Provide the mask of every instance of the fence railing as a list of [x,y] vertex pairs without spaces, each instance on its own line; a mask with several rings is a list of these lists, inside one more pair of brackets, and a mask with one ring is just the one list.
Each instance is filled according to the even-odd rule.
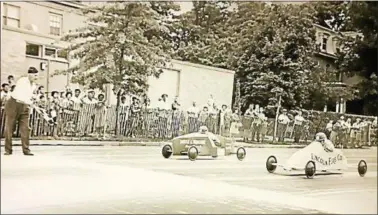
[[[199,127],[203,125],[207,126],[210,132],[229,136],[232,120],[231,114],[222,115],[223,119],[220,119],[221,113],[213,114],[201,115],[197,118],[191,117],[184,111],[159,111],[156,109],[142,109],[137,113],[133,112],[126,106],[113,106],[107,107],[94,104],[74,104],[71,108],[57,110],[57,114],[55,120],[57,125],[51,126],[35,110],[31,110],[29,124],[31,129],[30,134],[35,137],[50,136],[83,137],[95,134],[100,135],[106,134],[110,135],[141,138],[147,138],[170,139],[185,134],[198,131]],[[285,138],[293,138],[293,129],[300,129],[300,140],[312,140],[314,136],[317,132],[324,131],[324,127],[325,122],[320,123],[314,123],[308,121],[298,128],[293,126],[293,122],[288,124],[285,129],[284,134]],[[245,117],[241,117],[240,122],[239,134],[233,134],[233,137],[239,137],[250,138],[255,128],[252,124],[254,118]],[[270,119],[259,127],[259,132],[262,139],[267,136],[273,136],[274,128],[274,119]],[[365,138],[371,142],[376,141],[377,131],[369,128],[369,132],[363,133],[369,136]],[[1,137],[4,137],[5,114],[3,108],[1,110]],[[18,127],[16,124],[14,136],[19,137]]]

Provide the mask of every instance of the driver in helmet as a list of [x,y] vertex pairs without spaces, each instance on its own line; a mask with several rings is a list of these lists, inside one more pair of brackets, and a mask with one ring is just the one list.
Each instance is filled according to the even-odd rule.
[[326,152],[332,152],[334,151],[334,147],[333,143],[329,140],[327,138],[326,134],[322,132],[318,132],[320,133],[317,133],[315,137],[315,141],[321,143],[323,147]]
[[215,145],[219,146],[220,145],[220,141],[217,136],[210,132],[209,132],[207,127],[205,126],[201,126],[199,130],[199,133],[202,134],[207,134],[211,140],[215,143]]

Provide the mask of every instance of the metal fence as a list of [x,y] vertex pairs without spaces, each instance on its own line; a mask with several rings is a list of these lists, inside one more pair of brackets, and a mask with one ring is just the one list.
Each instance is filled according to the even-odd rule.
[[[199,127],[203,125],[207,126],[210,132],[229,136],[232,119],[231,115],[224,115],[212,113],[195,118],[191,117],[184,111],[159,111],[156,109],[149,109],[143,108],[136,114],[126,106],[113,106],[107,107],[94,104],[76,104],[69,108],[57,110],[57,114],[55,120],[57,125],[51,126],[35,110],[31,110],[29,124],[31,131],[31,136],[37,137],[46,136],[50,136],[81,137],[97,135],[101,136],[105,134],[115,136],[121,136],[133,138],[147,138],[168,139],[185,134],[198,131]],[[308,120],[301,128],[301,140],[312,140],[316,132],[323,131],[327,122],[323,120],[321,123],[314,123]],[[253,118],[241,117],[240,122],[239,134],[233,134],[233,137],[242,137],[250,139],[254,129],[252,124]],[[274,119],[269,119],[257,129],[262,138],[274,135]],[[294,123],[286,125],[285,138],[293,138],[293,133]],[[376,131],[369,128],[368,139],[373,142],[376,140]],[[3,137],[5,115],[3,109],[1,109],[1,137]],[[18,127],[16,124],[14,136],[19,137]],[[221,116],[225,118],[220,119]]]

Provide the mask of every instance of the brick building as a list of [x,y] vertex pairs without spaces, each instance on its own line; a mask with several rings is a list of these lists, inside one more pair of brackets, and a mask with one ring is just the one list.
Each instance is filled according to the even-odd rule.
[[85,17],[81,16],[78,9],[84,6],[80,3],[72,2],[44,1],[35,2],[30,1],[18,2],[1,2],[2,19],[1,34],[1,79],[5,80],[8,75],[14,75],[16,78],[25,73],[30,65],[40,69],[42,65],[50,63],[50,68],[47,66],[40,76],[39,83],[45,86],[54,87],[54,89],[64,89],[70,79],[66,76],[58,76],[47,78],[49,73],[53,73],[54,71],[68,68],[69,63],[66,59],[66,54],[61,50],[68,45],[58,39],[65,33],[84,25]]

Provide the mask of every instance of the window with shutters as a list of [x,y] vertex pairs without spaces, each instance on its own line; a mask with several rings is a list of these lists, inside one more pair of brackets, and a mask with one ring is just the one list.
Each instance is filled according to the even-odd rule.
[[322,40],[321,43],[321,50],[325,52],[327,52],[327,47],[328,39],[330,35],[328,34],[323,34]]

